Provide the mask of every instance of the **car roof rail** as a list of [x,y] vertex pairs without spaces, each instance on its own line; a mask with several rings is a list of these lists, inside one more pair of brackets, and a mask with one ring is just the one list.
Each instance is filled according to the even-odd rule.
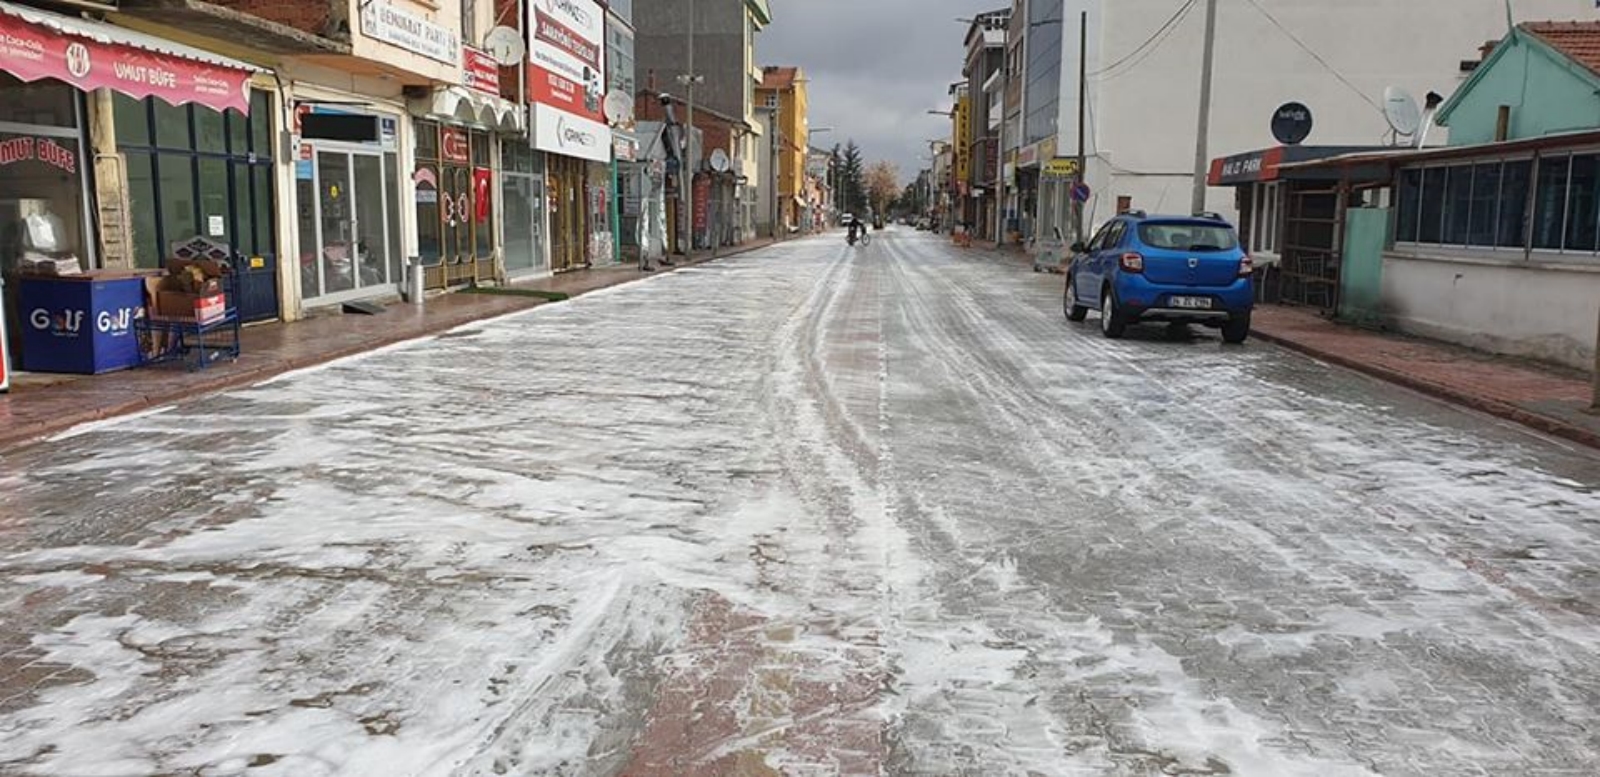
[[1141,209],[1134,209],[1125,212],[1121,215],[1139,219],[1147,218],[1148,216],[1147,212]]
[[1195,214],[1195,217],[1226,223],[1228,223],[1227,219],[1219,213],[1211,211],[1201,211]]

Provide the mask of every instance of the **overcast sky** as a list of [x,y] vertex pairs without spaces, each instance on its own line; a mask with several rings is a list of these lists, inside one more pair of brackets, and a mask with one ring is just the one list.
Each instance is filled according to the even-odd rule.
[[927,164],[928,139],[949,137],[949,119],[925,113],[928,109],[949,109],[948,84],[960,79],[966,26],[953,20],[1011,5],[1005,0],[770,0],[774,21],[758,38],[758,57],[761,65],[799,65],[808,77],[811,127],[834,127],[832,133],[813,135],[812,146],[825,148],[852,138],[863,148],[867,160],[887,159],[898,166],[904,184]]

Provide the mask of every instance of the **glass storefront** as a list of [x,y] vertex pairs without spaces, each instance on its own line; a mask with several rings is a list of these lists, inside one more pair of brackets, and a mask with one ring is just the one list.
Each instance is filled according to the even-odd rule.
[[10,352],[14,358],[20,353],[21,321],[16,317],[17,271],[25,254],[53,259],[76,258],[81,270],[98,267],[89,211],[86,163],[81,129],[84,110],[80,91],[53,81],[26,83],[0,71],[0,271],[5,277],[5,300],[0,305],[7,320],[6,330],[12,341]]
[[488,133],[429,121],[417,121],[416,168],[412,176],[417,186],[416,202],[420,256],[426,264],[456,264],[494,258],[495,238],[491,217],[493,139]]
[[504,227],[504,261],[506,272],[512,276],[548,272],[548,258],[545,252],[545,190],[543,174],[543,154],[535,151],[524,142],[509,141],[502,143],[502,196]]
[[297,217],[301,296],[311,304],[326,304],[393,291],[403,278],[400,234],[398,162],[395,137],[397,118],[350,113],[339,109],[339,114],[372,121],[371,141],[304,139],[296,166]]
[[251,112],[219,111],[200,105],[173,106],[157,98],[137,100],[118,93],[113,94],[117,145],[126,163],[132,231],[131,245],[135,267],[159,269],[172,254],[172,247],[199,238],[229,247],[233,256],[275,256],[275,203],[270,94],[256,89],[251,95]]

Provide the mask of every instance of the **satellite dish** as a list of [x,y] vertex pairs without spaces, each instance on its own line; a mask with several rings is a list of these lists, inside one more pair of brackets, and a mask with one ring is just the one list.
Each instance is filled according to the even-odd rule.
[[1289,102],[1277,108],[1273,115],[1271,125],[1273,136],[1283,145],[1296,145],[1304,141],[1311,133],[1313,121],[1310,109],[1303,104],[1296,102]]
[[720,148],[713,151],[710,158],[710,163],[713,170],[719,173],[725,173],[731,168],[731,161],[726,151]]
[[1384,113],[1389,125],[1398,136],[1411,136],[1417,133],[1421,123],[1421,113],[1416,100],[1410,93],[1399,87],[1392,86],[1385,89]]
[[520,33],[515,29],[505,26],[495,26],[486,35],[482,44],[485,50],[497,64],[507,67],[519,64],[526,52],[526,46]]
[[609,123],[614,127],[625,127],[632,124],[634,111],[632,102],[625,93],[613,91],[607,94],[603,104],[604,115]]

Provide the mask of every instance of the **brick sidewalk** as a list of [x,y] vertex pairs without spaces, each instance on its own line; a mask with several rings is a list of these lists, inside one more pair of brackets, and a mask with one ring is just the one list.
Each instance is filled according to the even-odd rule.
[[[548,302],[537,297],[453,293],[430,297],[421,310],[397,301],[375,316],[326,314],[287,324],[277,323],[246,327],[242,337],[242,355],[237,361],[217,363],[193,373],[174,364],[89,376],[15,373],[10,394],[0,394],[0,454],[83,423],[133,413],[203,394],[255,383],[277,375],[440,332],[478,320],[529,309]],[[514,283],[511,288],[565,293],[571,297],[651,276],[628,264],[572,272],[525,283]],[[719,254],[726,257],[770,246],[771,240],[757,240]],[[710,261],[710,252],[697,252],[687,260],[676,256],[679,268]]]
[[1593,394],[1589,376],[1486,354],[1434,341],[1376,333],[1332,322],[1305,310],[1265,304],[1255,310],[1252,335],[1324,360],[1537,429],[1543,432],[1600,449],[1600,416],[1587,411]]

